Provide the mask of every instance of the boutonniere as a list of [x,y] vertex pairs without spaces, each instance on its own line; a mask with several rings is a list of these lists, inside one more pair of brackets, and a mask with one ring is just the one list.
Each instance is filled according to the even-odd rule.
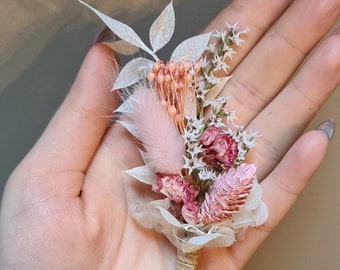
[[246,153],[255,145],[256,132],[248,131],[237,124],[236,112],[227,109],[229,97],[218,96],[230,77],[228,64],[243,40],[241,36],[247,34],[247,29],[239,30],[238,25],[226,25],[225,30],[195,36],[184,41],[177,46],[168,61],[159,60],[156,53],[169,42],[175,28],[175,17],[172,1],[163,11],[150,27],[149,37],[151,48],[146,45],[132,28],[105,15],[82,1],[80,1],[100,17],[103,21],[120,39],[111,45],[119,52],[134,52],[140,49],[150,55],[152,60],[142,57],[134,58],[122,68],[113,86],[113,91],[120,89],[124,92],[122,105],[114,112],[118,117],[117,122],[124,126],[139,143],[144,165],[124,171],[134,179],[148,185],[158,198],[135,198],[128,202],[132,216],[144,227],[151,228],[165,235],[178,251],[178,269],[196,269],[199,249],[203,247],[227,247],[243,237],[247,227],[262,225],[266,220],[268,215],[266,207],[262,200],[262,190],[256,177],[256,165],[245,162]]

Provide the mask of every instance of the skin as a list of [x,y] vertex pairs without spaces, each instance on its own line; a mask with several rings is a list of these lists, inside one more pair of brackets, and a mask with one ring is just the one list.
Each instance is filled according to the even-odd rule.
[[[134,143],[124,129],[118,125],[108,126],[110,110],[106,108],[116,108],[119,102],[116,94],[109,91],[116,65],[112,59],[113,52],[103,44],[97,44],[90,49],[69,93],[37,143],[13,172],[8,181],[2,201],[0,217],[0,269],[165,269],[164,265],[174,268],[175,251],[162,236],[139,226],[128,213],[123,170],[140,165],[141,159]],[[246,240],[235,243],[231,248],[220,248],[202,249],[198,269],[241,269],[264,240],[280,222],[310,179],[324,157],[328,142],[327,138],[322,132],[314,130],[301,135],[304,129],[338,84],[340,79],[340,34],[329,35],[315,48],[318,42],[332,27],[340,13],[340,0],[298,0],[294,1],[235,0],[208,26],[207,31],[217,28],[222,29],[226,18],[230,24],[238,22],[241,28],[248,27],[250,31],[243,46],[232,62],[233,78],[223,91],[223,95],[234,95],[229,108],[236,110],[240,123],[260,132],[256,147],[249,153],[248,161],[256,164],[264,193],[263,198],[268,207],[269,217],[265,225],[247,230]],[[303,61],[305,61],[294,77],[291,77]],[[306,60],[307,54],[314,49],[312,55]]]

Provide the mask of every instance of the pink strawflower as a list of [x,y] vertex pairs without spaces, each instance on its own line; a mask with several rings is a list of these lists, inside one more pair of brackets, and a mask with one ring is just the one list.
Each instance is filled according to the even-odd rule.
[[156,173],[156,179],[155,183],[152,187],[153,191],[163,194],[171,200],[178,204],[182,203],[186,204],[194,202],[196,196],[198,192],[193,185],[184,179],[184,178],[177,174],[172,174]]
[[198,215],[199,209],[198,202],[194,201],[183,205],[182,210],[181,209],[182,216],[186,222],[193,225],[198,223],[199,221]]
[[216,126],[212,125],[214,126],[209,126],[204,132],[200,138],[201,143],[205,146],[210,146],[215,140],[217,135],[218,135],[219,130]]
[[231,167],[228,171],[217,177],[210,189],[206,194],[203,202],[201,206],[201,218],[204,222],[209,223],[218,222],[224,219],[228,219],[243,206],[250,192],[255,178],[256,166],[253,164],[242,163],[238,168]]
[[218,133],[218,128],[215,126],[209,126],[202,135],[200,140],[203,145],[204,152],[203,157],[204,162],[208,164],[208,165],[219,166],[226,169],[232,166],[234,162],[238,155],[238,145],[231,135],[226,133]]

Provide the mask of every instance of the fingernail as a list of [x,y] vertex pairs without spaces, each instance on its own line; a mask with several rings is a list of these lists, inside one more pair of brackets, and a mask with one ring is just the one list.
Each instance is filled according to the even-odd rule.
[[339,26],[333,31],[333,35],[335,35],[340,34],[340,26]]
[[106,25],[103,29],[96,34],[92,41],[92,45],[96,44],[97,43],[108,42],[112,42],[118,39],[117,38],[117,37]]
[[327,138],[329,142],[332,138],[334,133],[336,123],[335,122],[333,119],[327,119],[319,124],[319,126],[315,129],[321,131]]

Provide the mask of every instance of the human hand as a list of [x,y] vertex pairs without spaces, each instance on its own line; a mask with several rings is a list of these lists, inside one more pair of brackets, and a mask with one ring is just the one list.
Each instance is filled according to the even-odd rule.
[[[13,173],[8,181],[2,204],[0,226],[0,268],[30,269],[162,269],[164,264],[173,265],[175,261],[175,251],[160,234],[142,228],[132,219],[127,210],[123,170],[137,166],[141,161],[136,146],[121,126],[115,125],[108,128],[110,109],[117,108],[118,100],[114,93],[109,93],[114,67],[111,51],[100,43],[90,50],[69,94],[38,142]],[[257,144],[248,155],[250,161],[258,166],[258,178],[263,179],[264,199],[269,209],[269,220],[259,228],[249,229],[245,240],[236,243],[230,248],[201,250],[199,269],[241,269],[256,249],[282,219],[321,162],[327,146],[326,136],[318,131],[310,131],[297,140],[310,120],[339,82],[340,40],[339,34],[327,38],[292,79],[292,75],[307,54],[330,28],[339,14],[339,1],[317,1],[297,0],[288,8],[292,1],[277,0],[272,2],[264,1],[235,1],[210,25],[209,29],[221,28],[226,20],[230,23],[238,22],[241,27],[249,27],[250,31],[243,46],[234,58],[233,76],[222,94],[235,96],[229,103],[231,109],[235,109],[240,123],[259,132],[262,136],[256,139]]]

